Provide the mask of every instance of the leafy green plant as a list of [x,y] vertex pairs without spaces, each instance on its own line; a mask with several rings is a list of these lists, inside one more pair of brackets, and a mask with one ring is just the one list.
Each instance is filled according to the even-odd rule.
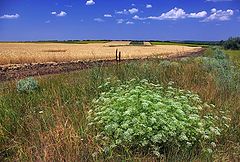
[[36,80],[35,81],[33,77],[28,77],[30,78],[23,79],[18,81],[17,84],[17,91],[23,93],[28,93],[38,89],[39,87],[38,82]]
[[238,50],[240,49],[240,37],[230,37],[228,40],[223,43],[223,46],[225,49]]
[[211,115],[211,111],[214,109],[214,105],[205,103],[199,98],[200,97],[192,92],[174,88],[170,82],[166,88],[158,84],[153,84],[145,80],[138,81],[134,79],[123,84],[120,81],[113,86],[112,83],[108,82],[99,87],[104,90],[97,99],[93,100],[93,107],[89,112],[88,119],[90,128],[92,127],[98,131],[95,137],[105,149],[119,149],[151,152],[159,157],[165,151],[175,148],[181,148],[181,150],[193,150],[193,148],[204,149],[210,152],[215,145],[216,138],[221,132],[221,127],[217,120],[222,120],[215,116]]
[[200,57],[195,59],[196,62],[202,64],[204,69],[208,72],[211,73],[212,73],[216,76],[215,79],[217,83],[221,88],[226,89],[235,90],[238,88],[239,84],[240,74],[239,76],[239,71],[232,63],[229,59],[229,58],[223,51],[218,48],[215,47],[214,46],[212,55],[209,57]]

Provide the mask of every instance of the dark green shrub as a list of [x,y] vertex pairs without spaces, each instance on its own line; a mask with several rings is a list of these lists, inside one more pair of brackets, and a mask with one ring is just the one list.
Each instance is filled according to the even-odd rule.
[[39,87],[38,82],[32,77],[28,77],[30,78],[23,79],[18,81],[17,84],[17,91],[23,93],[28,93],[38,89]]
[[240,48],[240,37],[232,37],[230,38],[226,41],[225,41],[223,45],[225,49],[235,50],[239,50]]

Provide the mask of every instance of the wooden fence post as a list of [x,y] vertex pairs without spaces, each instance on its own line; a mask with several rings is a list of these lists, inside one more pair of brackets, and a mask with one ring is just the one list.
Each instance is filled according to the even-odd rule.
[[118,49],[116,49],[116,63],[118,60]]
[[118,59],[119,63],[121,60],[121,50],[119,53],[119,61]]

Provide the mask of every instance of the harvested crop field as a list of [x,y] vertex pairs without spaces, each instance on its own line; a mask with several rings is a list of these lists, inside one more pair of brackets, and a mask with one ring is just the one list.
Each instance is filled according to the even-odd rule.
[[196,52],[202,49],[199,47],[192,47],[172,45],[158,45],[152,46],[147,42],[144,43],[145,46],[130,46],[129,43],[131,42],[123,41],[112,41],[114,42],[102,43],[78,44],[50,43],[0,43],[0,65],[13,64],[33,63],[56,62],[64,62],[80,60],[82,61],[95,60],[114,60],[115,56],[116,50],[121,51],[122,59],[132,59],[154,57],[167,57],[170,55],[181,56],[187,53],[192,52]]

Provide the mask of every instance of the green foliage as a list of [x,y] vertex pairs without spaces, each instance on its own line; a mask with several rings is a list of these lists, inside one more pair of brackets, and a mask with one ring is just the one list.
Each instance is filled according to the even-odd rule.
[[[170,82],[166,88],[158,84],[153,84],[145,80],[138,81],[134,79],[123,84],[119,81],[115,86],[112,86],[110,81],[99,87],[104,90],[97,99],[93,100],[93,109],[89,111],[88,122],[89,120],[89,126],[93,126],[98,132],[95,138],[99,140],[103,147],[112,149],[117,148],[121,148],[127,150],[147,150],[158,156],[165,151],[175,148],[181,148],[181,150],[189,150],[195,148],[208,150],[212,150],[211,142],[215,145],[216,136],[220,135],[221,129],[218,120],[222,120],[215,116],[211,115],[212,108],[213,110],[215,105],[204,103],[199,96],[191,92],[175,88],[174,88]],[[206,115],[201,115],[203,111]]]
[[[221,63],[229,68],[234,69],[234,75],[229,80],[225,78],[226,84],[220,78],[221,74],[219,68],[226,72],[224,66],[219,65],[220,59],[213,58],[214,50],[209,48],[204,55],[210,60],[217,60],[216,63],[209,63],[216,66],[209,69],[203,63],[203,57],[185,59],[170,61],[164,61],[157,59],[122,62],[118,64],[106,67],[102,66],[75,72],[56,75],[50,75],[36,78],[41,84],[41,90],[36,93],[16,93],[16,85],[15,81],[5,82],[0,82],[0,161],[106,161],[239,161],[240,139],[240,118],[239,114],[240,106],[240,79],[239,70],[235,70],[231,63]],[[161,84],[164,89],[158,92],[147,87],[150,91],[149,95],[167,91],[169,81],[174,81],[174,86],[182,89],[186,89],[198,94],[204,102],[215,104],[216,108],[210,109],[204,106],[203,110],[198,110],[201,119],[207,116],[211,113],[215,116],[224,116],[231,119],[229,122],[229,127],[220,131],[221,134],[215,143],[210,143],[211,140],[205,139],[200,143],[196,141],[195,145],[184,148],[186,141],[180,142],[181,147],[172,145],[171,141],[164,143],[164,148],[160,148],[160,153],[164,152],[160,159],[148,153],[155,150],[150,146],[137,145],[138,150],[129,151],[117,148],[124,147],[123,143],[114,150],[108,149],[104,149],[104,154],[96,154],[100,147],[92,137],[100,128],[96,130],[88,130],[86,118],[93,99],[99,97],[102,92],[108,92],[112,89],[117,89],[132,78],[146,79],[154,85]],[[227,52],[231,52],[230,59],[221,59],[227,61],[231,61],[234,55],[235,62],[239,62],[239,51],[232,51],[228,50]],[[218,123],[213,124],[221,129],[226,121],[219,117]],[[213,151],[212,155],[206,154],[201,154],[201,148],[205,148],[209,152]],[[172,101],[168,98],[166,101],[176,102],[176,98],[172,97]],[[100,89],[96,87],[105,83],[107,84]],[[106,82],[106,78],[111,78],[111,83]],[[142,83],[136,82],[135,86],[140,85],[143,87]],[[152,100],[149,107],[156,104]],[[231,84],[235,89],[227,87]],[[220,110],[224,110],[225,114],[222,114]],[[121,84],[116,81],[121,79]],[[117,93],[116,98],[121,98]],[[198,150],[199,144],[203,145]],[[108,147],[111,141],[107,141]],[[160,96],[167,98],[164,94]],[[123,142],[128,146],[131,144]],[[179,152],[183,149],[184,153]],[[167,117],[172,114],[166,114]],[[102,142],[106,142],[104,138]],[[197,151],[197,155],[193,153]]]
[[226,41],[225,41],[223,45],[224,47],[224,49],[239,50],[240,48],[240,37],[232,37],[230,38]]
[[131,40],[130,45],[137,46],[144,46],[144,41],[132,41]]
[[229,59],[229,58],[223,51],[218,48],[213,48],[213,52],[211,56],[207,57],[204,57],[196,58],[195,61],[200,62],[208,73],[212,73],[216,76],[215,79],[218,85],[224,89],[229,89],[231,90],[238,89],[240,81],[240,75],[239,71],[232,63]]
[[38,82],[32,77],[28,77],[30,78],[23,79],[18,81],[17,84],[17,91],[23,93],[27,93],[37,90],[39,87]]
[[213,58],[220,60],[229,59],[227,55],[221,50],[218,48],[214,48]]
[[224,50],[224,51],[229,57],[232,62],[239,68],[240,68],[240,50]]

